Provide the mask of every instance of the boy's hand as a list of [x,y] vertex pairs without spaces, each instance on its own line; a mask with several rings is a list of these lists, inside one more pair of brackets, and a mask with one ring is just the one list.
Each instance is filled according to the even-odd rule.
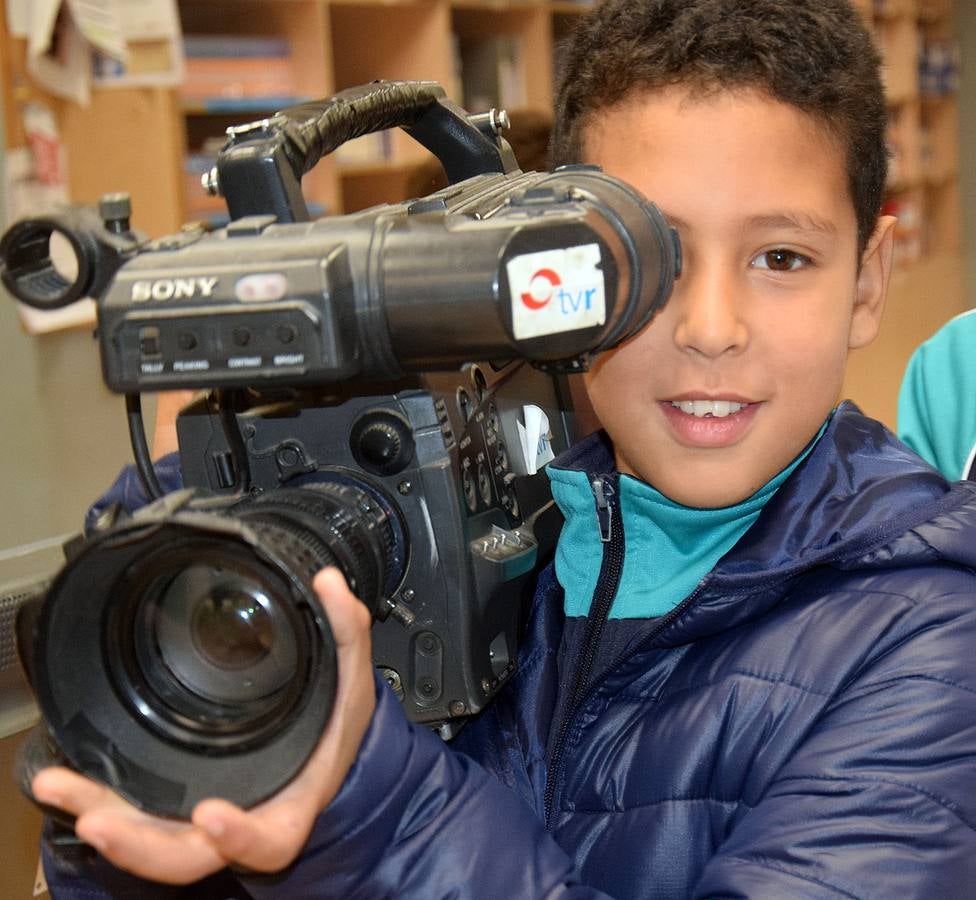
[[176,426],[176,420],[180,411],[194,399],[198,392],[192,390],[163,391],[157,395],[156,404],[156,414],[154,432],[152,443],[152,455],[154,459],[158,459],[167,454],[179,449]]
[[49,768],[37,774],[31,786],[37,799],[76,815],[76,834],[117,866],[147,879],[174,884],[187,884],[232,864],[263,872],[277,871],[291,863],[302,851],[317,815],[333,800],[355,759],[376,705],[369,630],[371,623],[367,608],[350,592],[339,570],[327,568],[317,575],[313,584],[330,622],[336,640],[339,677],[335,706],[326,732],[300,774],[273,797],[246,812],[225,800],[211,799],[197,804],[190,823],[159,818],[142,812],[104,786],[65,768]]

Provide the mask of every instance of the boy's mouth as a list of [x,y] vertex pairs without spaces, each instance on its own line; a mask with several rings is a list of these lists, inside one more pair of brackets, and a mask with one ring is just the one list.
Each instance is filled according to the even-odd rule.
[[740,396],[734,398],[706,398],[685,395],[673,399],[662,401],[660,405],[676,439],[685,446],[697,448],[718,448],[730,446],[739,442],[751,429],[762,402],[752,401]]
[[687,400],[670,400],[671,406],[686,414],[701,418],[709,417],[724,418],[739,412],[751,404],[732,400],[720,399],[715,400],[701,399]]

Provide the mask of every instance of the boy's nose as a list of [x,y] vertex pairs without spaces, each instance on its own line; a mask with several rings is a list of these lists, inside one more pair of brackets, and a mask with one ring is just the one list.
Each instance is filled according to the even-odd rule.
[[709,358],[717,358],[723,355],[741,353],[748,343],[749,333],[743,314],[740,291],[730,276],[715,269],[684,273],[671,300],[675,304],[678,316],[674,327],[674,339],[679,349]]

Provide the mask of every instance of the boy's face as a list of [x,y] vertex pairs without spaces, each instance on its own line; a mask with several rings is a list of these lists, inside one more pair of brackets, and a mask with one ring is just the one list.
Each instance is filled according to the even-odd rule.
[[793,460],[816,433],[839,398],[848,349],[868,344],[877,333],[887,283],[893,219],[882,219],[858,269],[856,222],[841,145],[803,112],[753,91],[725,92],[693,99],[682,89],[672,88],[634,97],[596,116],[584,135],[584,159],[634,185],[659,206],[680,234],[685,263],[670,302],[649,326],[625,344],[598,357],[584,381],[594,409],[613,440],[620,471],[643,478],[677,503],[704,508],[728,506],[747,498]]

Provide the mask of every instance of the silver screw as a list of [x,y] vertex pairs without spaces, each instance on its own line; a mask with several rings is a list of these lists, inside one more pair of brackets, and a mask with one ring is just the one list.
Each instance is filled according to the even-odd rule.
[[219,185],[217,168],[213,167],[201,176],[201,185],[204,191],[210,196],[219,196],[220,192]]

